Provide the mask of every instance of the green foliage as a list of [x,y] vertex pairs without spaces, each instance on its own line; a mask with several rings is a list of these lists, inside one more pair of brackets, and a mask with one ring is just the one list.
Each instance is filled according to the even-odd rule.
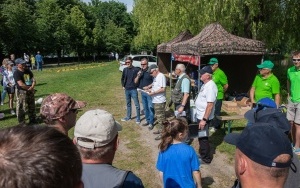
[[70,42],[71,47],[77,52],[78,56],[80,56],[83,54],[84,48],[87,45],[88,41],[85,37],[86,37],[87,27],[87,21],[83,13],[78,6],[75,6],[70,9],[70,13],[67,17],[66,19],[68,31],[69,35],[70,33],[70,38],[72,39]]
[[118,51],[120,52],[128,42],[125,37],[126,37],[126,29],[117,27],[111,19],[107,24],[104,30],[103,35],[104,39],[104,43],[106,47],[107,50],[112,51]]
[[[79,0],[24,0],[20,1],[10,0],[0,0],[0,51],[5,55],[11,53],[15,53],[19,58],[24,52],[35,53],[38,49],[45,55],[51,53],[55,53],[60,57],[62,52],[76,53],[80,56],[90,55],[94,53],[98,53],[110,51],[129,51],[130,47],[130,43],[134,34],[133,24],[130,14],[126,12],[126,6],[122,3],[114,1],[104,2],[98,0],[94,1],[88,5]],[[103,38],[104,35],[109,37]],[[108,30],[104,32],[107,27]]]
[[297,10],[300,5],[299,0],[253,0],[249,1],[233,0],[156,0],[135,0],[135,6],[133,10],[133,15],[138,33],[134,40],[134,47],[139,48],[146,46],[156,47],[156,45],[170,40],[183,30],[189,29],[193,34],[197,34],[207,25],[214,22],[219,22],[226,29],[230,32],[239,36],[261,40],[265,42],[269,50],[273,52],[278,52],[284,54],[300,47],[299,40],[300,33],[295,31],[298,31],[297,26],[300,22],[300,14]]
[[2,4],[3,9],[2,10],[3,19],[4,23],[0,26],[5,28],[5,30],[0,37],[4,44],[4,52],[8,53],[13,51],[17,53],[21,53],[30,49],[30,47],[35,45],[34,38],[36,37],[32,33],[32,31],[35,31],[35,19],[32,13],[29,5],[22,1],[17,1],[12,4],[6,3]]
[[41,1],[37,2],[37,8],[36,13],[37,17],[36,22],[39,35],[39,43],[37,46],[38,49],[44,47],[42,46],[47,45],[47,51],[51,53],[52,52],[56,51],[58,49],[64,49],[65,45],[69,43],[70,36],[66,29],[66,25],[65,21],[66,17],[66,11],[65,11],[57,4],[57,0],[43,0],[45,1]]
[[300,2],[296,0],[199,0],[134,0],[134,8],[131,14],[127,12],[125,4],[114,1],[108,1],[92,0],[88,5],[79,0],[0,0],[0,51],[7,55],[14,52],[18,56],[24,52],[34,52],[39,49],[44,53],[56,53],[59,57],[61,51],[76,52],[79,56],[112,51],[127,52],[131,50],[154,50],[158,44],[168,41],[184,30],[190,30],[195,36],[207,25],[214,22],[218,22],[231,33],[239,36],[261,40],[266,43],[269,52],[284,54],[300,48],[298,26],[300,22],[300,15],[298,9]]

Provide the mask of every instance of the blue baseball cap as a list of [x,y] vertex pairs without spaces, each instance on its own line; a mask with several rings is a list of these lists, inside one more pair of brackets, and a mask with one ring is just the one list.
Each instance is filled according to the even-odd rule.
[[257,105],[258,105],[269,108],[277,108],[277,106],[274,100],[271,99],[266,97],[267,98],[263,98],[258,101],[257,100]]
[[[279,129],[275,127],[268,123],[256,123],[252,126],[248,126],[240,133],[232,133],[228,134],[224,137],[224,141],[230,144],[234,145],[244,154],[253,161],[267,167],[286,168],[291,165],[292,159],[293,154],[291,145],[289,140],[286,134],[285,134]],[[282,154],[287,154],[291,156],[291,159],[284,163],[276,162],[273,160]]]
[[212,67],[210,66],[207,66],[203,67],[200,71],[200,73],[201,75],[207,73],[212,74],[213,72]]

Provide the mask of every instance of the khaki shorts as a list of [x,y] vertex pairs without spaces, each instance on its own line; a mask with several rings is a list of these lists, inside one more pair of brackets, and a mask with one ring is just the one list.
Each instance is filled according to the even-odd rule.
[[296,124],[300,124],[300,103],[294,103],[289,99],[288,98],[287,113],[287,119],[290,121],[292,121],[296,123]]

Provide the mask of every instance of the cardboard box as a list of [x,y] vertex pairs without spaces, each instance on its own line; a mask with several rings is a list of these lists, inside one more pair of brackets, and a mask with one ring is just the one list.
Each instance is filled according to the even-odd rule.
[[222,110],[228,113],[233,113],[231,112],[237,113],[238,109],[238,106],[236,102],[230,101],[223,101],[222,104]]
[[245,106],[247,107],[239,107],[238,114],[240,115],[244,115],[247,111],[251,110],[251,107],[249,106]]
[[250,99],[246,97],[243,97],[242,100],[238,101],[235,102],[239,105],[237,106],[244,107],[248,106],[248,102],[250,102]]

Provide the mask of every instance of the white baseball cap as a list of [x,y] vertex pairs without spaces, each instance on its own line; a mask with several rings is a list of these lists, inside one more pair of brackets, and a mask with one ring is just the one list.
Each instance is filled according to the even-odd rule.
[[[76,123],[74,133],[75,138],[78,145],[86,148],[90,148],[92,149],[98,147],[104,146],[110,143],[115,137],[118,133],[118,131],[121,131],[122,129],[121,125],[114,119],[113,115],[108,112],[104,110],[98,109],[94,109],[96,110],[90,110],[86,112],[80,117]],[[90,140],[92,141],[90,141],[83,139],[77,139],[80,138],[85,138]]]

